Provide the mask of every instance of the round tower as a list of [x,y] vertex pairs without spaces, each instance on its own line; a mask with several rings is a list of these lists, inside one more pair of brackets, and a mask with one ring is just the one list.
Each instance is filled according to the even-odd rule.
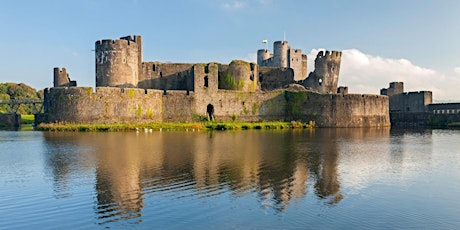
[[259,49],[257,53],[257,64],[261,66],[267,66],[266,60],[270,59],[271,58],[271,54],[270,54],[269,50],[265,49]]
[[140,36],[136,36],[135,39],[129,36],[114,40],[109,39],[97,41],[95,45],[96,57],[96,87],[102,86],[127,88],[128,87],[137,87],[139,76],[139,68],[141,60],[141,43]]
[[274,62],[273,66],[276,67],[288,67],[288,55],[289,45],[287,41],[276,41],[274,44]]
[[240,60],[233,60],[229,65],[227,70],[223,72],[219,78],[219,88],[224,89],[230,90],[234,90],[248,92],[254,92],[257,88],[257,76],[254,75],[258,72],[257,65],[253,64]]

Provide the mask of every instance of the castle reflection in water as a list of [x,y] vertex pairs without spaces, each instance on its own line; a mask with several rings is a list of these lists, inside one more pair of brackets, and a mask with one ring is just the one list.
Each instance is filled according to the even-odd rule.
[[274,136],[272,131],[208,132],[199,132],[197,130],[186,132],[167,131],[148,133],[57,133],[50,132],[43,134],[50,148],[47,154],[46,164],[52,169],[50,173],[54,181],[56,196],[65,196],[72,193],[67,186],[68,178],[79,174],[78,169],[95,173],[95,211],[101,222],[131,219],[139,219],[145,206],[145,197],[157,196],[178,199],[189,197],[212,197],[228,192],[237,197],[252,193],[257,194],[260,205],[272,207],[278,211],[286,210],[293,199],[304,198],[310,193],[326,205],[334,205],[343,199],[338,171],[340,138],[348,137],[352,139],[373,136],[389,136],[390,129],[325,129],[305,131],[290,130],[280,132]]

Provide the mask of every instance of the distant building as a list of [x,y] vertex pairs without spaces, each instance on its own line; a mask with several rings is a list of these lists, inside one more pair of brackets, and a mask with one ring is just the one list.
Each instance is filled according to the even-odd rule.
[[389,98],[389,107],[390,119],[392,126],[446,126],[450,123],[455,122],[460,122],[460,103],[432,103],[432,91],[404,92],[404,86],[403,82],[391,82],[389,88],[384,88],[380,90],[381,95],[387,95]]

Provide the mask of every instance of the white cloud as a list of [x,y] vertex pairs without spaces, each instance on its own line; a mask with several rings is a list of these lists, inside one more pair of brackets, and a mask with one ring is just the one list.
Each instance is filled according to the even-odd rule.
[[455,69],[454,67],[454,71],[455,73],[460,75],[460,67],[456,67]]
[[[387,88],[390,82],[399,81],[404,83],[405,91],[424,91],[422,90],[433,91],[433,100],[439,100],[460,99],[460,92],[456,88],[460,83],[460,78],[453,76],[447,76],[432,69],[421,67],[414,64],[410,61],[406,59],[397,59],[387,58],[366,54],[356,49],[343,50],[339,81],[339,85],[349,86],[349,93],[379,94],[381,88]],[[308,65],[309,72],[314,70],[314,60],[318,52],[325,49],[313,49],[308,56],[309,67]],[[454,70],[460,74],[460,67]]]
[[231,10],[244,8],[246,5],[246,3],[241,1],[231,1],[233,2],[229,2],[223,3],[223,7],[224,9],[228,9]]

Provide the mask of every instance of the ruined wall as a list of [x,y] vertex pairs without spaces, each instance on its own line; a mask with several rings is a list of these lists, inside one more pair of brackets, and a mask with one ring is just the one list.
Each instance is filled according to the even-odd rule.
[[180,91],[174,91],[173,90],[165,92],[167,93],[162,98],[162,115],[161,120],[165,122],[184,122],[193,120],[193,114],[195,102],[195,99],[192,92]]
[[150,62],[142,62],[141,74],[139,80],[138,87],[145,89],[177,90],[193,90],[193,73],[192,68],[194,64],[172,63]]
[[97,41],[95,44],[96,64],[96,87],[105,86],[126,88],[137,87],[139,79],[140,66],[142,61],[142,51],[141,36],[135,36],[134,38],[130,37],[124,37],[117,40],[112,40],[110,39]]
[[194,91],[198,94],[205,94],[211,96],[215,94],[218,90],[218,82],[219,68],[219,64],[215,63],[210,63],[206,65],[198,64],[193,66],[193,74],[194,78],[193,87]]
[[70,79],[65,67],[61,69],[56,67],[56,68],[53,69],[53,73],[54,79],[53,83],[54,87],[62,87],[69,86],[70,84]]
[[220,120],[233,121],[231,120],[244,121],[275,120],[284,120],[285,116],[285,109],[286,105],[283,92],[282,90],[266,92],[244,93],[246,92],[236,92],[225,90],[220,90],[214,95],[201,95],[196,97],[195,109],[194,113],[195,113],[201,116],[206,116],[206,108],[208,104],[213,105],[215,119]]
[[332,94],[328,95],[305,91],[295,92],[283,90],[278,90],[266,92],[237,92],[225,90],[220,90],[213,94],[197,94],[193,92],[168,90],[165,95],[163,90],[124,89],[109,87],[98,87],[95,93],[90,87],[76,87],[74,88],[50,88],[45,90],[45,112],[47,116],[47,122],[62,121],[76,123],[107,123],[126,122],[130,123],[145,122],[159,122],[166,121],[170,122],[198,120],[206,116],[206,108],[208,104],[213,105],[215,118],[219,120],[257,121],[262,120],[286,120],[315,121],[319,127],[372,127],[389,126],[388,103],[388,97],[373,95],[352,95]]
[[17,114],[13,113],[14,114],[0,114],[0,128],[5,129],[10,129],[14,130],[19,128],[21,123],[21,114]]
[[263,67],[262,67],[260,67],[259,70],[259,78],[260,86],[263,91],[267,91],[284,88],[290,84],[294,83],[294,72],[292,69],[288,68]]
[[388,96],[349,94],[347,95],[341,94],[320,94],[308,91],[294,92],[286,91],[285,95],[287,102],[287,113],[286,118],[289,120],[315,121],[318,126],[323,127],[379,127],[390,126],[388,110]]
[[292,49],[289,45],[287,41],[275,41],[274,44],[274,52],[272,55],[267,49],[262,49],[257,51],[257,64],[262,67],[268,67],[289,68],[293,69],[294,77],[295,80],[303,80],[307,75],[307,56],[302,53],[301,49]]
[[427,105],[432,103],[432,91],[421,91],[419,92],[411,92],[399,94],[394,95],[389,97],[389,109],[390,113],[397,112],[427,112]]
[[336,93],[338,84],[338,79],[339,75],[342,52],[336,51],[320,51],[317,56],[315,60],[315,70],[309,74],[309,76],[304,80],[303,85],[306,87],[314,89],[321,93],[330,94]]
[[294,70],[294,80],[301,80],[305,79],[307,72],[307,56],[302,54],[302,51],[299,49],[288,49],[289,53],[288,66]]
[[95,93],[91,87],[75,87],[73,88],[51,88],[45,89],[45,112],[47,115],[48,122],[63,121],[77,123],[104,123],[127,122],[162,121],[163,105],[163,91],[157,90],[147,90],[130,88],[100,87],[97,88]]
[[257,72],[258,67],[255,65],[244,61],[238,60],[234,60],[227,67],[221,66],[219,73],[219,83],[218,88],[221,89],[240,91],[249,92],[255,92],[258,88],[258,70]]

